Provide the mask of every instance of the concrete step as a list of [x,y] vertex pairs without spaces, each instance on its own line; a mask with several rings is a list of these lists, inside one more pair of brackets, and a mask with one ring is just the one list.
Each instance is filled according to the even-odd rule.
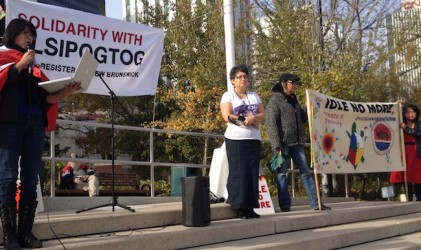
[[[375,249],[364,244],[368,242],[372,245],[373,240],[381,240],[386,239],[390,240],[390,237],[401,236],[414,231],[421,231],[421,223],[420,213],[390,217],[374,220],[310,229],[284,233],[279,233],[267,236],[232,241],[204,246],[194,247],[185,249],[216,249],[220,250],[239,249],[286,249],[291,250],[314,249],[341,249],[350,245],[361,244],[357,246],[345,249]],[[415,245],[408,246],[401,244],[399,249],[411,249]],[[382,243],[382,248],[377,249],[397,249],[396,246],[389,248]],[[420,244],[417,248],[420,249]]]
[[373,250],[383,250],[387,249],[400,250],[419,250],[421,247],[421,232],[414,232],[416,233],[407,234],[389,238],[367,243],[355,245],[350,247],[341,248],[341,250],[364,250],[368,249]]
[[106,207],[81,213],[57,211],[37,214],[34,232],[39,238],[46,239],[44,249],[79,249],[84,248],[105,250],[106,249],[306,249],[332,249],[348,247],[393,237],[401,237],[407,234],[421,232],[421,203],[381,202],[347,202],[329,203],[325,199],[325,203],[332,207],[332,211],[316,211],[309,209],[308,205],[297,205],[292,207],[292,211],[287,213],[278,212],[272,215],[265,215],[258,219],[243,220],[235,218],[235,214],[227,204],[211,204],[212,223],[205,227],[186,227],[181,224],[181,202],[173,202],[130,206],[135,209],[133,213],[119,207],[115,207],[115,211],[111,213],[111,207]]

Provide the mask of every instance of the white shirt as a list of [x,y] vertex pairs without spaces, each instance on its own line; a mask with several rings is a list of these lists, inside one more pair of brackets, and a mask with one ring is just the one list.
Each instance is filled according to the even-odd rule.
[[[251,91],[247,91],[246,94],[247,94],[246,98],[242,99],[233,91],[229,91],[224,93],[221,99],[220,104],[227,103],[231,103],[233,108],[233,114],[238,115],[242,114],[246,116],[250,114],[254,115],[258,115],[258,107],[262,102],[260,98],[257,93]],[[224,135],[227,138],[233,140],[252,139],[261,140],[261,135],[260,130],[254,127],[250,127],[244,128],[228,122],[227,125],[228,125]]]

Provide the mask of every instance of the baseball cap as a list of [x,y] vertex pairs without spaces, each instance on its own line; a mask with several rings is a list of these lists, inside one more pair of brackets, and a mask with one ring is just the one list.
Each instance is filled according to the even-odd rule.
[[279,83],[286,82],[290,80],[295,82],[299,82],[300,80],[301,79],[297,76],[289,73],[285,73],[280,76]]

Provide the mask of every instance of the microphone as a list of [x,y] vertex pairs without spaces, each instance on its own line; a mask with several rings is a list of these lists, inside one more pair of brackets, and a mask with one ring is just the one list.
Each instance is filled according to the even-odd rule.
[[[32,61],[29,65],[28,63],[28,72],[31,76],[33,69],[33,63]],[[28,51],[32,49],[34,49],[32,44],[30,45],[28,45],[27,48]]]

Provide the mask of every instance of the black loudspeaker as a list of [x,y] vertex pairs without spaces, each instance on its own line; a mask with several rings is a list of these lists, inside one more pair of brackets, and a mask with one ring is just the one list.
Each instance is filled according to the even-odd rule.
[[205,176],[196,176],[192,177],[181,177],[182,187],[182,214],[183,224],[186,226],[196,227],[200,227],[209,225],[211,221],[210,206],[210,200],[209,177]]

